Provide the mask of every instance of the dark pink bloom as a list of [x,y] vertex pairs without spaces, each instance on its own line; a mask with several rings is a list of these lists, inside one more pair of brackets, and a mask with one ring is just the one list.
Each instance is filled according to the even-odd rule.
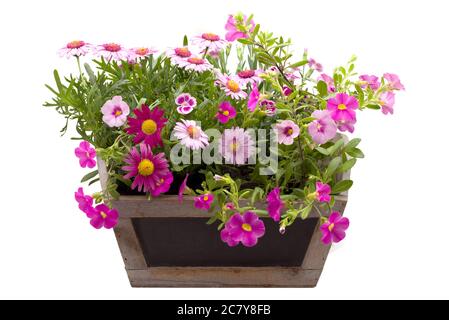
[[209,193],[208,194],[204,194],[194,198],[194,204],[195,208],[206,211],[210,209],[212,202],[213,204],[214,199],[214,195]]
[[395,103],[395,95],[393,92],[389,91],[381,94],[380,99],[380,104],[382,108],[382,113],[386,115],[387,113],[393,114],[394,110],[393,111],[393,107]]
[[179,203],[182,203],[183,201],[183,196],[184,192],[187,187],[187,182],[189,175],[190,174],[186,174],[185,178],[184,179],[179,188],[178,195],[178,199]]
[[334,82],[333,78],[324,73],[322,73],[318,78],[317,80],[319,81],[323,81],[327,84],[328,92],[331,93],[336,91],[335,88]]
[[151,195],[155,197],[159,196],[160,194],[165,193],[169,190],[171,185],[173,181],[173,176],[171,172],[169,171],[167,175],[159,180],[160,181],[156,182],[156,186],[154,190],[152,191]]
[[225,209],[230,210],[232,211],[236,209],[234,204],[231,202],[229,202],[225,204]]
[[79,147],[75,149],[75,154],[79,159],[80,166],[83,168],[93,168],[96,166],[96,162],[95,158],[96,156],[96,152],[87,141],[82,141],[79,145]]
[[283,92],[284,96],[288,96],[294,91],[291,88],[285,85],[283,87]]
[[345,232],[349,226],[349,220],[341,216],[340,212],[332,212],[329,218],[320,228],[322,235],[321,241],[327,245],[333,243],[337,243],[344,239],[346,235]]
[[164,111],[156,106],[152,111],[147,105],[142,105],[140,109],[134,109],[134,113],[137,118],[128,117],[128,122],[129,126],[126,130],[127,134],[135,135],[133,142],[137,144],[143,142],[148,145],[152,148],[158,146],[162,146],[161,130],[162,130],[167,120],[168,119],[163,118]]
[[274,221],[278,222],[280,219],[281,215],[281,211],[284,207],[284,204],[280,197],[280,188],[276,186],[267,196],[267,203],[268,201],[267,210],[269,214],[269,215]]
[[254,84],[252,88],[252,90],[249,96],[248,103],[248,109],[252,112],[254,112],[258,104],[260,97],[260,93],[256,84]]
[[331,187],[327,184],[325,184],[319,181],[317,181],[316,184],[316,199],[320,202],[325,202],[329,203],[331,199],[330,195],[331,191]]
[[255,24],[253,20],[247,22],[247,17],[244,15],[229,15],[225,28],[227,32],[225,36],[226,40],[231,42],[243,38],[248,38],[250,33],[254,30]]
[[87,214],[89,213],[92,208],[93,203],[93,199],[91,196],[87,195],[84,194],[84,192],[83,188],[80,187],[76,193],[75,191],[75,199],[78,203],[78,206],[80,210]]
[[355,111],[359,106],[358,102],[356,98],[345,93],[337,93],[335,97],[328,100],[327,103],[327,110],[329,110],[332,118],[337,124],[339,130],[344,131],[348,131],[352,133],[354,130],[353,124],[354,125],[356,121],[356,113]]
[[380,85],[379,79],[377,76],[371,75],[362,75],[358,78],[362,81],[361,87],[364,89],[368,87],[369,86],[372,90],[376,91],[375,90],[379,89]]
[[114,209],[110,209],[107,205],[103,204],[99,204],[95,208],[91,208],[90,212],[87,214],[90,219],[90,223],[94,228],[99,229],[103,227],[107,229],[113,228],[117,225],[119,216],[118,211]]
[[311,136],[313,140],[316,144],[323,144],[327,142],[335,137],[337,132],[337,127],[328,110],[316,110],[312,113],[312,117],[316,119],[308,125],[308,131]]
[[399,76],[395,74],[387,73],[386,72],[383,76],[385,80],[387,80],[389,83],[390,88],[394,90],[405,90],[405,88],[401,82]]
[[236,111],[234,107],[232,106],[230,102],[226,101],[224,101],[219,105],[218,112],[215,117],[217,118],[220,123],[226,123],[231,119],[235,118],[236,116]]
[[240,242],[246,247],[252,247],[256,245],[258,241],[258,238],[262,237],[265,233],[265,227],[263,221],[259,219],[257,215],[251,211],[247,211],[242,215],[238,213],[234,214],[229,220],[226,224],[224,229],[221,232],[221,237],[222,241],[226,242],[230,246],[237,246]]

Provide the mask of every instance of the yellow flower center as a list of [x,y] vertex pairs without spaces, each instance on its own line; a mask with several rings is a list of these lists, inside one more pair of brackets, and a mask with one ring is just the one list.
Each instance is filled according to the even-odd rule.
[[195,126],[189,126],[187,129],[187,131],[189,135],[190,138],[195,139],[199,138],[199,129]]
[[244,223],[243,225],[242,223],[242,228],[244,231],[251,232],[252,230],[252,229],[251,225],[250,225],[246,223]]
[[228,80],[227,83],[227,88],[231,91],[235,93],[239,92],[240,90],[239,84],[236,81],[232,80]]
[[143,55],[142,56],[147,54],[149,51],[149,49],[144,47],[140,48],[139,48],[135,50],[135,53],[139,55]]
[[144,159],[139,163],[138,168],[138,173],[143,176],[150,176],[154,171],[154,166],[153,162],[147,159]]
[[225,116],[229,116],[229,111],[226,110],[221,113]]
[[347,108],[345,104],[339,104],[338,107],[339,110],[346,110]]
[[287,133],[289,136],[293,134],[293,129],[291,128],[290,127],[287,131]]
[[118,111],[115,111],[114,115],[117,117],[121,115],[122,115],[122,111],[120,110],[116,110]]
[[209,197],[208,196],[204,196],[203,199],[204,201],[208,201],[209,199]]
[[328,229],[331,233],[332,232],[335,226],[334,223],[333,223],[329,225]]
[[107,214],[105,212],[101,211],[100,214],[103,219],[106,219],[107,218]]
[[141,128],[144,133],[148,135],[154,134],[157,130],[157,126],[156,122],[150,119],[147,120],[146,120],[142,123],[142,127]]
[[232,142],[234,143],[231,143],[230,147],[232,152],[236,152],[238,148],[238,143],[236,142]]

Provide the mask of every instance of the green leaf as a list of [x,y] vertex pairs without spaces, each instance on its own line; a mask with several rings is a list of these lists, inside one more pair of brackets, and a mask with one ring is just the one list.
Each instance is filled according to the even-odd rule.
[[258,33],[260,29],[260,24],[257,24],[254,29],[252,33],[252,34],[254,38]]
[[94,170],[96,171],[93,171],[87,174],[82,178],[81,183],[83,183],[90,180],[94,178],[98,175],[98,170]]
[[328,95],[328,91],[327,84],[323,81],[319,81],[317,84],[317,89],[321,97],[324,97]]
[[354,148],[358,146],[358,145],[361,141],[361,139],[359,138],[355,138],[353,139],[347,143],[344,149],[346,151]]
[[301,215],[300,215],[303,220],[307,219],[312,209],[312,205],[310,205],[301,210]]
[[254,43],[251,41],[251,40],[243,38],[239,39],[238,38],[238,42],[239,42],[243,44],[250,45]]
[[327,148],[328,154],[331,155],[332,155],[341,148],[344,144],[344,140],[343,138],[335,142],[331,147]]
[[368,109],[378,110],[381,109],[381,106],[380,106],[376,104],[370,104],[366,106]]
[[308,60],[303,60],[292,64],[287,67],[289,68],[296,68],[306,65],[308,62]]
[[183,45],[184,47],[188,46],[188,39],[187,35],[184,35],[183,41]]
[[340,165],[342,160],[340,157],[337,157],[333,159],[332,160],[329,164],[327,168],[325,173],[325,177],[326,179],[331,177],[335,172]]
[[321,147],[316,147],[315,150],[316,150],[322,154],[328,156],[329,156],[329,152],[328,150]]
[[344,180],[337,182],[332,188],[332,194],[338,194],[344,192],[348,190],[352,187],[353,183],[353,181],[351,180]]
[[356,157],[345,162],[338,168],[336,172],[338,173],[342,173],[347,171],[351,169],[356,163],[357,160]]
[[216,216],[214,216],[210,218],[206,223],[207,225],[211,225],[212,224],[216,221],[217,221],[218,217]]
[[101,179],[97,178],[93,180],[91,180],[88,184],[89,186],[99,181]]
[[347,150],[346,153],[352,157],[357,158],[364,158],[364,155],[362,151],[358,148],[352,148],[351,150]]

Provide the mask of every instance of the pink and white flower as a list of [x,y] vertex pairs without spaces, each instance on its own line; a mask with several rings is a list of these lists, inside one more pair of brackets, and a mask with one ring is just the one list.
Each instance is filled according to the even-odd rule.
[[386,115],[390,113],[391,114],[395,113],[393,107],[395,103],[395,95],[393,92],[389,91],[381,94],[379,104],[380,104],[382,109],[382,113]]
[[225,92],[227,96],[229,96],[234,99],[238,100],[240,99],[244,99],[247,97],[247,93],[243,90],[244,85],[241,83],[239,77],[235,75],[229,75],[218,73],[217,76],[216,85],[220,86],[221,89]]
[[399,76],[395,74],[387,73],[386,72],[383,76],[385,80],[387,80],[389,84],[389,87],[393,90],[405,90],[405,88],[401,82]]
[[167,55],[170,59],[172,64],[177,65],[184,64],[185,60],[191,57],[193,57],[193,54],[188,47],[179,47],[175,48],[172,48],[168,49],[166,53]]
[[275,127],[277,134],[278,139],[278,143],[288,145],[292,145],[294,141],[295,138],[299,136],[300,132],[300,130],[298,126],[293,121],[289,120],[283,120],[282,122],[275,125]]
[[221,155],[225,158],[227,164],[236,164],[240,165],[245,164],[247,160],[251,157],[255,155],[256,150],[254,141],[249,133],[245,129],[236,127],[229,129],[225,129],[223,133],[218,142],[219,146],[219,151]]
[[197,100],[189,94],[187,93],[182,93],[175,99],[175,103],[179,106],[177,108],[177,112],[183,115],[186,115],[193,111],[197,104]]
[[208,51],[213,52],[218,52],[220,51],[227,46],[228,42],[225,40],[220,38],[220,36],[216,34],[212,33],[204,33],[200,35],[193,38],[191,42],[195,45],[202,50],[204,50],[208,49]]
[[364,89],[368,87],[368,86],[374,91],[376,91],[380,86],[379,78],[377,76],[373,75],[362,75],[358,78],[361,80],[361,87]]
[[181,144],[193,150],[204,149],[209,144],[208,140],[209,140],[208,136],[204,133],[200,126],[196,124],[196,122],[192,120],[186,120],[182,119],[181,122],[177,122],[174,128],[174,136],[179,139]]
[[239,79],[239,82],[245,85],[252,84],[259,84],[264,80],[260,77],[264,72],[264,71],[260,69],[255,70],[249,69],[245,69],[247,70],[242,70],[236,73]]
[[80,40],[76,40],[70,42],[66,44],[66,46],[60,49],[59,49],[58,53],[60,57],[64,57],[69,58],[74,56],[78,57],[83,56],[89,53],[92,49],[92,45]]
[[192,70],[198,72],[203,72],[208,71],[213,69],[212,63],[211,65],[208,60],[195,56],[193,56],[178,62],[178,66],[185,68],[185,70]]
[[308,131],[313,140],[317,144],[323,144],[327,142],[335,137],[337,132],[337,127],[328,110],[316,110],[310,115],[316,119],[308,125]]
[[101,111],[103,115],[103,121],[110,127],[120,127],[124,125],[130,112],[130,109],[127,103],[123,101],[121,96],[115,96],[110,100],[106,101],[106,103],[102,106]]
[[154,54],[158,52],[158,50],[153,47],[138,47],[130,49],[130,55],[129,60],[134,61],[139,58],[144,58]]
[[125,49],[124,47],[119,44],[113,43],[105,43],[107,44],[103,44],[96,47],[96,54],[99,56],[103,57],[105,60],[110,61],[110,60],[119,61],[124,60],[128,61],[132,55],[129,50]]

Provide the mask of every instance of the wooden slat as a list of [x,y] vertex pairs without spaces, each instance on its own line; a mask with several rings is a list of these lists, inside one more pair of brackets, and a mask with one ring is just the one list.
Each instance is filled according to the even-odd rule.
[[114,229],[115,234],[119,247],[126,269],[144,269],[148,267],[145,260],[143,253],[135,232],[131,219],[127,219],[120,217],[118,225]]
[[272,267],[259,267],[255,268],[249,267],[152,267],[152,268],[141,270],[127,270],[132,287],[315,287],[321,274],[321,270],[304,270],[300,268]]

